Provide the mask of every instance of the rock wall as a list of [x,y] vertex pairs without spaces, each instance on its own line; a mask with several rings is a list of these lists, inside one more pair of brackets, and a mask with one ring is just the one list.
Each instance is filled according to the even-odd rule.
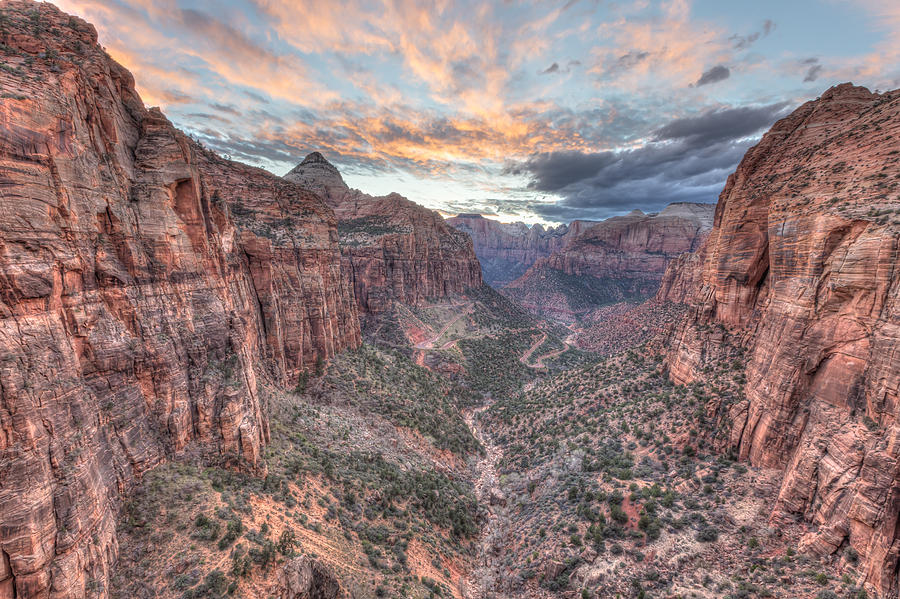
[[537,260],[525,274],[506,286],[503,291],[534,312],[566,322],[573,322],[600,305],[652,296],[656,293],[669,263],[683,254],[698,249],[712,226],[714,207],[709,204],[671,204],[659,214],[647,215],[637,209],[625,216],[611,218],[588,227],[548,257]]
[[482,266],[486,282],[496,287],[502,287],[519,277],[538,260],[547,257],[564,246],[567,241],[592,224],[588,221],[576,221],[571,224],[545,228],[540,223],[530,227],[523,223],[504,223],[476,214],[462,214],[446,219],[448,224],[472,237],[474,250]]
[[93,27],[44,3],[3,2],[2,53],[5,66],[0,78],[0,408],[0,597],[63,598],[106,595],[105,580],[117,553],[115,526],[121,498],[140,475],[166,459],[190,454],[259,471],[268,432],[266,415],[257,393],[258,376],[289,385],[309,364],[360,341],[352,291],[341,269],[335,217],[319,198],[268,173],[217,158],[174,129],[159,111],[144,109],[130,74],[101,51]]
[[696,250],[711,227],[714,207],[707,204],[672,204],[657,215],[647,215],[637,209],[627,216],[611,218],[591,226],[569,241],[562,249],[536,265],[536,269],[551,268],[576,276],[592,276],[598,278],[618,278],[634,281],[635,289],[650,294],[654,293],[670,261],[682,254]]
[[370,196],[346,186],[338,170],[319,153],[313,152],[284,178],[321,195],[332,206],[339,221],[340,242],[345,268],[350,274],[358,306],[362,312],[373,314],[388,311],[394,301],[412,305],[422,304],[427,298],[443,298],[482,285],[481,268],[469,237],[448,225],[439,214],[416,204],[395,193],[379,197]]
[[884,595],[897,596],[900,543],[900,402],[900,173],[900,92],[875,93],[844,83],[775,124],[729,178],[716,209],[715,225],[701,255],[675,263],[675,270],[665,280],[693,281],[693,293],[683,293],[684,285],[665,285],[659,299],[687,300],[692,308],[671,336],[668,367],[675,382],[702,380],[702,367],[717,359],[724,335],[744,345],[747,351],[745,400],[730,407],[731,443],[742,458],[760,466],[784,468],[784,476],[772,521],[798,515],[810,526],[800,548],[852,562],[855,550],[861,579]]

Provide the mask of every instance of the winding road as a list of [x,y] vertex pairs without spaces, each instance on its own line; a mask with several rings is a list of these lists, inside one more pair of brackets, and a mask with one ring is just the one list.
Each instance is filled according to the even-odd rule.
[[558,356],[571,348],[570,339],[571,335],[566,338],[563,342],[563,347],[545,354],[540,355],[534,365],[528,362],[532,355],[547,339],[547,334],[543,332],[541,338],[530,347],[518,360],[526,366],[536,369],[542,369],[546,367],[544,361]]
[[[415,349],[423,350],[428,349],[434,349],[434,344],[457,322],[463,317],[471,313],[472,306],[470,303],[466,308],[452,319],[443,327],[432,338],[416,344]],[[458,340],[451,340],[439,348],[442,349],[447,349],[454,344]]]

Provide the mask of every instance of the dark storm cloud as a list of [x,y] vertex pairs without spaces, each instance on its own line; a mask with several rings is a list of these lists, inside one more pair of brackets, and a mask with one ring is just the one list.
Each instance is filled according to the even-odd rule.
[[694,145],[707,144],[723,140],[736,139],[753,134],[772,124],[788,105],[784,101],[773,104],[757,107],[744,107],[710,110],[697,117],[687,117],[674,120],[656,130],[654,137],[658,141],[691,139]]
[[587,154],[574,151],[570,152],[553,152],[541,154],[531,158],[525,164],[507,167],[506,174],[527,174],[533,177],[529,187],[537,191],[554,192],[593,176],[616,160],[614,152],[607,152]]
[[719,82],[728,79],[730,76],[730,69],[723,65],[717,65],[704,72],[694,85],[698,87]]
[[507,167],[507,173],[527,175],[530,179],[529,187],[532,191],[553,193],[564,198],[558,204],[536,204],[535,211],[547,219],[563,221],[575,218],[602,218],[636,208],[648,211],[657,211],[673,201],[714,202],[726,179],[754,141],[753,137],[768,127],[785,113],[786,103],[778,103],[765,106],[711,110],[699,116],[676,119],[656,130],[652,142],[636,149],[595,153],[555,152],[534,155],[522,164]]

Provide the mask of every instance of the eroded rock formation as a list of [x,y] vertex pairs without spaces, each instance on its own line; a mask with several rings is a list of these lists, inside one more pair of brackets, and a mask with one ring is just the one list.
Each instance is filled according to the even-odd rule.
[[174,455],[197,454],[259,471],[269,426],[257,393],[258,376],[287,385],[318,359],[360,342],[351,287],[342,275],[336,219],[319,197],[273,175],[218,158],[173,128],[159,111],[145,109],[129,73],[102,52],[93,27],[44,3],[3,2],[2,53],[5,65],[0,77],[0,482],[0,596],[37,598],[103,595],[109,569],[116,556],[115,520],[122,496],[142,473]]
[[508,285],[505,292],[536,313],[565,321],[571,321],[601,304],[648,297],[656,293],[668,264],[682,254],[698,249],[712,225],[714,207],[710,204],[677,203],[670,205],[658,214],[647,215],[637,209],[625,216],[611,218],[588,227],[548,257],[539,260],[521,277]]
[[339,599],[346,596],[339,582],[333,573],[325,566],[319,562],[305,555],[290,558],[281,568],[275,587],[275,592],[279,599]]
[[540,223],[530,227],[521,222],[505,223],[477,214],[462,214],[446,219],[450,225],[468,234],[472,239],[475,252],[482,266],[486,282],[496,287],[502,287],[519,277],[538,260],[547,257],[564,246],[568,241],[594,223],[587,221],[574,221],[570,224],[544,228]]
[[412,305],[420,304],[428,298],[441,298],[482,285],[481,269],[470,238],[447,224],[439,214],[416,204],[395,193],[377,198],[347,187],[337,169],[316,151],[286,175],[286,179],[322,195],[333,209],[339,221],[340,242],[346,270],[350,273],[359,307],[365,313],[377,313],[389,310],[394,301]]
[[701,255],[678,261],[668,276],[659,298],[690,302],[689,315],[672,334],[668,365],[671,377],[678,382],[703,381],[702,368],[719,357],[726,342],[742,344],[747,354],[745,399],[728,407],[732,444],[742,458],[758,465],[785,469],[773,520],[796,514],[811,525],[801,548],[850,560],[859,555],[861,578],[883,593],[896,597],[900,549],[900,402],[900,193],[900,91],[878,94],[844,83],[775,124],[729,178],[716,209],[715,225]]

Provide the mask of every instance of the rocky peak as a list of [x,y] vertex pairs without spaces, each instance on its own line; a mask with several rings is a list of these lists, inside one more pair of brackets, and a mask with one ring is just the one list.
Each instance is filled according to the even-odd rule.
[[324,155],[317,151],[314,151],[307,155],[301,163],[301,165],[316,164],[323,164],[336,170],[336,169],[324,156]]
[[340,202],[349,190],[338,169],[331,163],[319,151],[314,151],[305,157],[303,161],[284,176],[285,179],[322,196],[331,206]]
[[332,208],[337,219],[344,267],[350,273],[358,306],[364,316],[389,311],[395,302],[411,305],[421,304],[428,298],[442,297],[482,285],[481,270],[470,241],[465,235],[448,226],[439,214],[415,203],[395,192],[375,197],[347,186],[337,168],[318,152],[311,152],[300,164],[285,175],[285,179],[319,195]]

